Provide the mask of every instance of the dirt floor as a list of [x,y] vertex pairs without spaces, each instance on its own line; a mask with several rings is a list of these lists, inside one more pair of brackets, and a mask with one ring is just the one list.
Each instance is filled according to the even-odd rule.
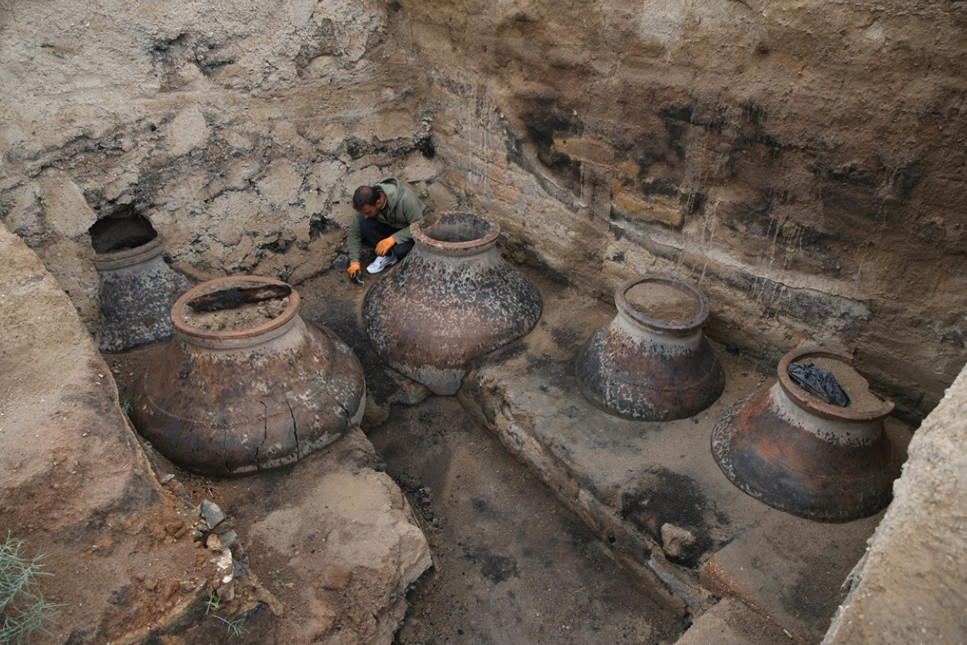
[[[434,566],[409,592],[410,608],[396,638],[399,644],[574,643],[673,643],[686,627],[685,617],[669,607],[612,559],[606,547],[568,510],[562,507],[548,488],[506,452],[491,433],[475,425],[455,397],[430,396],[416,405],[390,405],[385,422],[365,429],[387,471],[406,494],[430,544]],[[376,390],[391,388],[355,319],[364,289],[348,283],[337,270],[297,286],[303,301],[303,317],[329,327],[354,348],[365,368],[369,388]],[[246,506],[241,502],[239,481],[199,477],[177,472],[194,503],[208,497],[231,511],[236,526],[246,526]],[[158,345],[105,357],[117,381],[122,408],[132,395],[137,380],[161,349]],[[251,567],[284,605],[296,596],[288,587],[271,584],[278,563],[261,562],[258,552],[250,552]],[[298,620],[297,611],[288,610],[286,620]]]
[[420,406],[395,410],[392,418],[369,435],[391,473],[422,517],[436,565],[411,595],[413,609],[399,634],[399,643],[463,643],[467,644],[588,643],[636,644],[673,642],[684,625],[613,561],[605,548],[569,511],[562,509],[548,489],[508,455],[493,435],[473,425],[454,398],[433,397]]

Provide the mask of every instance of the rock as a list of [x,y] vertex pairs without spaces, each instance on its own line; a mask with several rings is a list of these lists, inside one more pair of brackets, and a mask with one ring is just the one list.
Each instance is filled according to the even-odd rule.
[[199,506],[199,511],[209,528],[213,529],[226,519],[226,516],[218,505],[206,499],[201,502]]
[[[332,445],[333,449],[297,463],[287,477],[262,491],[265,507],[275,509],[252,523],[239,526],[247,544],[264,544],[257,557],[284,562],[286,574],[313,609],[313,618],[301,628],[320,642],[335,642],[337,624],[342,624],[343,637],[352,637],[354,643],[391,643],[392,635],[406,611],[405,590],[433,565],[427,541],[415,521],[407,500],[389,477],[347,457],[369,459],[373,449],[357,428]],[[330,619],[332,615],[342,616],[338,621]]]
[[215,534],[224,546],[234,550],[240,543],[238,535],[232,527],[223,521],[216,529]]
[[117,642],[132,626],[165,625],[176,617],[168,587],[154,583],[130,597],[125,590],[132,580],[158,578],[158,572],[173,572],[192,589],[201,584],[208,573],[204,563],[197,563],[195,545],[186,538],[177,538],[182,505],[159,487],[148,458],[123,415],[113,379],[63,288],[22,241],[0,224],[0,255],[5,259],[0,268],[0,356],[0,398],[3,402],[0,442],[0,525],[14,537],[22,536],[32,554],[43,554],[43,570],[56,573],[43,578],[43,597],[60,605],[56,623],[46,623],[50,642]]
[[[235,595],[234,590],[235,568],[230,550],[226,548],[221,548],[216,551],[216,556],[210,560],[215,566],[215,571],[211,581],[212,586],[215,590],[219,598],[224,602],[231,602]],[[216,536],[210,536],[211,539]]]
[[662,550],[670,558],[676,558],[681,555],[683,548],[687,547],[693,544],[696,539],[694,534],[686,529],[674,525],[666,522],[660,529],[661,533]]

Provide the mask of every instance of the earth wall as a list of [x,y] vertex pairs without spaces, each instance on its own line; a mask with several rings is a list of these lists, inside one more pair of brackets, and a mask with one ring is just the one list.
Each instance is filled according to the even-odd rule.
[[259,273],[296,283],[328,269],[343,249],[354,186],[391,173],[409,181],[434,210],[476,209],[501,224],[505,249],[514,259],[534,261],[609,300],[620,281],[645,271],[661,271],[692,279],[710,299],[709,335],[771,363],[804,341],[847,349],[880,394],[897,402],[900,414],[916,422],[934,407],[967,359],[963,332],[967,297],[967,247],[959,198],[965,187],[965,8],[959,3],[863,3],[657,0],[580,3],[541,0],[490,2],[314,2],[310,0],[153,4],[100,0],[80,5],[58,0],[48,3],[9,3],[0,7],[0,77],[5,88],[0,131],[0,217],[49,265],[92,330],[97,324],[97,282],[88,230],[99,219],[139,213],[163,234],[172,266],[198,280],[231,273]]

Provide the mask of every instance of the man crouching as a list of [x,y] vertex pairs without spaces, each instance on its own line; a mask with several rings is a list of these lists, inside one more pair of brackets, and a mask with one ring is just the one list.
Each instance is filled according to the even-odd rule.
[[414,244],[410,229],[412,223],[419,222],[425,227],[427,207],[410,188],[404,185],[395,178],[383,178],[371,186],[359,186],[354,193],[352,203],[356,214],[351,221],[348,239],[348,252],[350,260],[348,271],[351,278],[357,278],[360,273],[361,246],[363,242],[374,247],[377,257],[367,268],[368,273],[375,274],[395,264],[411,250]]

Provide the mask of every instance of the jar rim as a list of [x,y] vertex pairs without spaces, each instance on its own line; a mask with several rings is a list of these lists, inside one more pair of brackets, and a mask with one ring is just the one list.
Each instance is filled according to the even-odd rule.
[[[661,331],[682,334],[690,333],[700,329],[708,317],[709,313],[708,301],[704,294],[691,283],[674,276],[658,273],[645,273],[632,278],[621,284],[615,291],[615,299],[616,307],[634,321],[644,326]],[[667,285],[693,297],[697,305],[698,311],[694,316],[688,319],[679,321],[671,321],[653,317],[633,306],[627,299],[628,292],[634,287],[646,283],[657,283]]]
[[197,296],[233,286],[253,286],[268,285],[291,286],[281,280],[260,276],[225,276],[203,282],[184,293],[176,300],[171,310],[171,319],[175,330],[189,340],[224,342],[239,341],[250,339],[259,339],[276,331],[280,333],[289,327],[299,311],[301,299],[297,291],[292,288],[289,294],[289,303],[279,315],[263,323],[243,329],[225,331],[203,329],[189,325],[185,319],[183,312],[189,300]]
[[[431,225],[425,226],[418,222],[411,225],[410,229],[412,237],[417,244],[442,252],[478,251],[495,244],[500,234],[500,226],[495,222],[477,213],[466,211],[446,211]],[[487,232],[480,237],[464,241],[450,241],[437,239],[432,236],[432,232],[435,227],[445,226],[452,223],[459,223],[461,222],[479,225],[486,228]]]
[[819,357],[833,359],[851,365],[853,357],[848,354],[819,346],[809,345],[792,350],[782,357],[777,368],[778,383],[783,391],[796,406],[824,418],[843,421],[866,422],[881,419],[891,413],[895,405],[892,401],[885,401],[876,409],[864,411],[857,411],[827,403],[811,398],[805,390],[793,381],[788,372],[789,366],[797,361],[810,357]]
[[132,248],[127,248],[115,251],[95,252],[94,260],[95,268],[99,270],[116,270],[139,264],[155,258],[163,253],[164,237],[161,233],[157,233],[154,237],[140,245]]

